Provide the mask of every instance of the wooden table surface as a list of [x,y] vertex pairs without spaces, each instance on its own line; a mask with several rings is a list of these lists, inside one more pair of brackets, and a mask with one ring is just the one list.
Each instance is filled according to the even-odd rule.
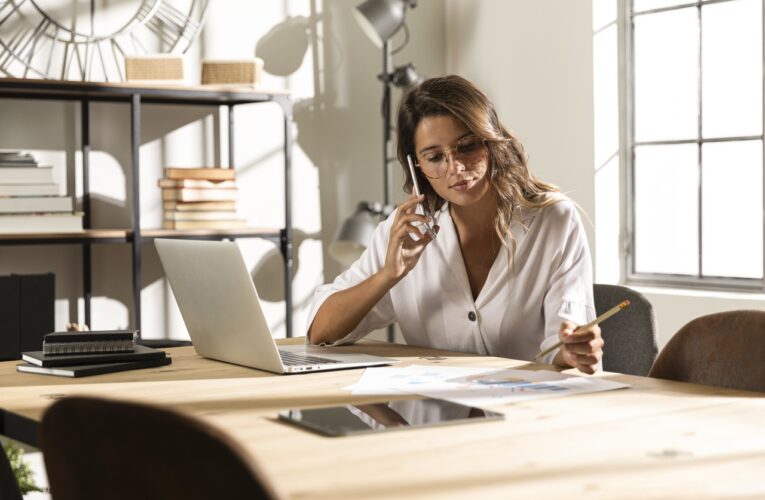
[[[277,411],[289,408],[380,401],[388,397],[353,396],[343,388],[357,381],[363,370],[352,370],[281,376],[201,358],[189,347],[169,349],[174,361],[171,366],[76,379],[16,373],[15,362],[0,362],[0,408],[4,409],[5,434],[14,434],[7,422],[18,418],[33,426],[54,399],[76,394],[125,399],[165,405],[196,416],[230,433],[259,461],[280,491],[293,498],[716,498],[765,498],[765,394],[744,392],[608,373],[598,375],[632,385],[629,389],[533,401],[491,408],[507,415],[505,420],[337,438],[323,437],[276,421]],[[373,353],[400,359],[402,363],[537,369],[542,366],[520,361],[380,343],[366,343],[334,349]],[[441,360],[422,358],[433,355],[447,356]]]

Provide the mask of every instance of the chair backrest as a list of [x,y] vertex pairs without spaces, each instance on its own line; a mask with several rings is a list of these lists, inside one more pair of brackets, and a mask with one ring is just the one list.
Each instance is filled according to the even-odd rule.
[[738,310],[707,315],[697,318],[686,324],[674,335],[663,349],[651,370],[649,375],[653,377],[737,389],[765,392],[765,311],[745,310]]
[[57,401],[44,415],[38,432],[53,500],[98,499],[111,500],[180,498],[187,500],[222,498],[273,499],[278,496],[244,450],[226,434],[197,419],[169,410],[147,405],[94,398],[72,397]]
[[600,284],[595,284],[593,289],[596,312],[599,315],[626,299],[630,301],[630,307],[600,324],[604,345],[603,366],[604,370],[643,376],[647,375],[656,357],[658,349],[654,312],[651,304],[642,294],[624,286]]
[[20,491],[19,486],[14,474],[9,460],[1,443],[0,445],[0,499],[6,500],[22,500],[22,496]]

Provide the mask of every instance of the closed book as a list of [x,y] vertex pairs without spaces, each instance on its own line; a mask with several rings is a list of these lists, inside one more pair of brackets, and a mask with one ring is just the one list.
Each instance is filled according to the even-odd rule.
[[29,153],[11,152],[0,152],[0,166],[36,166],[37,162],[33,156]]
[[196,212],[164,212],[164,220],[169,221],[189,221],[193,220],[195,221],[208,220],[206,221],[215,220],[237,220],[237,215],[235,211],[213,211],[209,212],[205,211],[200,211]]
[[172,361],[170,357],[165,357],[143,361],[137,361],[106,363],[52,367],[43,367],[30,364],[21,364],[17,365],[17,371],[27,373],[61,376],[74,378],[138,369],[158,367],[169,365]]
[[0,276],[0,360],[5,360],[18,359],[20,351],[20,312],[21,290],[21,277],[17,275],[12,275],[8,276]]
[[0,197],[5,196],[56,196],[60,194],[60,189],[57,183],[52,183],[38,184],[4,184],[0,183]]
[[170,179],[201,179],[221,181],[222,180],[234,180],[236,175],[235,169],[231,168],[209,167],[187,168],[169,167],[165,169],[165,178]]
[[163,229],[175,229],[179,230],[186,229],[232,229],[248,227],[247,221],[242,219],[243,220],[223,220],[217,221],[213,220],[193,221],[163,221]]
[[52,167],[48,166],[40,166],[35,168],[21,167],[7,167],[0,169],[0,184],[47,184],[53,182],[53,176]]
[[20,326],[20,352],[39,349],[46,334],[54,329],[55,303],[55,276],[52,272],[47,274],[25,275],[20,275],[20,302],[19,306]]
[[236,188],[236,181],[230,180],[215,181],[202,179],[167,179],[165,178],[158,181],[158,186],[162,188],[208,188],[229,189]]
[[0,197],[0,213],[29,213],[52,212],[72,212],[74,208],[73,199],[68,196],[17,196],[15,197]]
[[162,190],[162,199],[176,201],[235,201],[238,196],[238,189],[203,189],[183,188],[177,189],[169,188]]
[[42,214],[0,214],[0,233],[29,233],[52,232],[77,232],[82,231],[82,213],[46,213]]
[[43,355],[69,355],[99,353],[130,352],[134,351],[138,331],[120,330],[112,331],[72,332],[56,332],[45,335],[42,346]]
[[96,330],[94,331],[70,331],[54,332],[46,334],[43,339],[44,342],[75,342],[117,340],[135,340],[138,334],[138,330]]
[[21,161],[7,161],[0,158],[0,169],[5,168],[13,167],[14,168],[18,167],[25,168],[34,168],[38,166],[36,162],[32,161],[33,162]]
[[206,211],[230,211],[232,212],[236,210],[236,201],[213,201],[191,202],[165,201],[163,207],[165,211],[187,212]]
[[136,345],[134,351],[130,352],[73,355],[68,354],[62,355],[46,355],[41,351],[34,351],[22,352],[22,360],[26,362],[34,365],[46,367],[104,363],[134,361],[143,361],[165,357],[165,352],[160,350],[153,349],[142,345]]

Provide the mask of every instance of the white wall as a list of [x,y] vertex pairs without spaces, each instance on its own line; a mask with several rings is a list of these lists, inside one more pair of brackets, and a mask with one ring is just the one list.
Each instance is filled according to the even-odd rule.
[[[592,68],[591,10],[589,0],[480,0],[447,0],[447,71],[463,75],[481,87],[493,101],[500,117],[507,127],[515,132],[526,148],[532,173],[543,180],[554,183],[575,200],[590,217],[594,217]],[[588,235],[592,241],[593,227],[587,224]]]

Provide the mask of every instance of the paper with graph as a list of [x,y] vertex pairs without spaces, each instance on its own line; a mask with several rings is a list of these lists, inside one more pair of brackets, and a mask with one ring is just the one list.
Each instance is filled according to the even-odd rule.
[[557,397],[624,388],[629,385],[597,377],[588,377],[571,375],[545,370],[528,370],[464,367],[412,365],[405,367],[368,368],[356,384],[347,388],[354,394],[375,395],[416,394],[450,401],[466,405],[484,407],[519,402],[549,397]]

